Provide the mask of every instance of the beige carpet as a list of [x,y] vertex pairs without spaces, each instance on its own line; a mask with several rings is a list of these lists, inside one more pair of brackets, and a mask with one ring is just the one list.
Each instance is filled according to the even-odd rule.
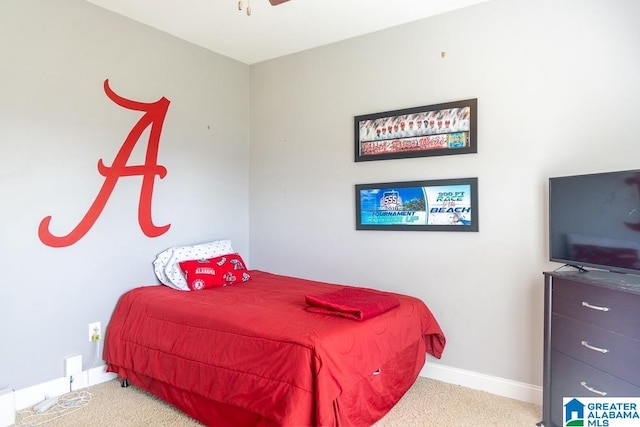
[[[456,427],[460,426],[487,427],[499,427],[503,426],[516,427],[533,427],[541,418],[541,410],[539,406],[501,397],[484,392],[420,377],[398,404],[382,419],[373,426],[378,427],[410,427],[429,426]],[[201,424],[191,419],[176,409],[134,386],[121,389],[119,380],[113,380],[85,389],[84,397],[90,398],[89,403],[81,407],[62,410],[56,406],[44,414],[35,415],[29,410],[20,411],[16,418],[16,426],[85,427],[202,427]],[[71,405],[78,403],[81,396],[76,392],[65,395]]]

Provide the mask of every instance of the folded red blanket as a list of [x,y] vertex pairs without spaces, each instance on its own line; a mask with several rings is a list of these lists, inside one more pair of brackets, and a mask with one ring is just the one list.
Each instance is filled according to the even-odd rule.
[[399,306],[399,301],[392,295],[371,290],[347,287],[333,292],[317,295],[305,295],[305,300],[308,305],[305,309],[310,312],[320,313],[330,315],[339,316],[356,320],[365,320],[383,313]]

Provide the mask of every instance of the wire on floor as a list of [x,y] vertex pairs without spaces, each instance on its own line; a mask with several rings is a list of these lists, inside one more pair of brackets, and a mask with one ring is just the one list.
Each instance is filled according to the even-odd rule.
[[30,408],[17,412],[18,418],[15,427],[31,427],[40,426],[61,418],[82,408],[88,405],[93,397],[91,393],[85,390],[81,390],[60,396],[57,403],[47,411],[40,414],[36,413],[32,408]]

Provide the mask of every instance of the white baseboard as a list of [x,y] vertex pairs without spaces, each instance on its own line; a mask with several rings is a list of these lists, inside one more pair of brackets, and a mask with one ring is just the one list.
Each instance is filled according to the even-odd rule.
[[15,422],[15,394],[14,390],[10,389],[4,389],[0,391],[0,427],[5,427],[13,425]]
[[483,374],[442,365],[428,361],[420,372],[420,376],[466,387],[477,390],[485,391],[493,394],[526,402],[542,405],[542,387]]
[[18,411],[30,407],[43,400],[48,396],[58,396],[111,380],[118,376],[115,374],[105,372],[107,366],[103,365],[98,367],[87,370],[73,376],[73,383],[69,378],[65,377],[60,378],[44,383],[15,391],[15,410]]

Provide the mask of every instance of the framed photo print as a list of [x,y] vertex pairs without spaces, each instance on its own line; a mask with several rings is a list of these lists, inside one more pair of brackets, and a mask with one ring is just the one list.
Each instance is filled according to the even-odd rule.
[[459,101],[398,110],[358,116],[354,117],[355,143],[355,162],[365,161],[472,153],[477,153],[477,98]]
[[359,184],[355,186],[356,214],[356,230],[401,230],[424,231],[464,231],[475,232],[479,231],[478,208],[478,178],[460,178],[458,179],[449,179],[383,183]]

